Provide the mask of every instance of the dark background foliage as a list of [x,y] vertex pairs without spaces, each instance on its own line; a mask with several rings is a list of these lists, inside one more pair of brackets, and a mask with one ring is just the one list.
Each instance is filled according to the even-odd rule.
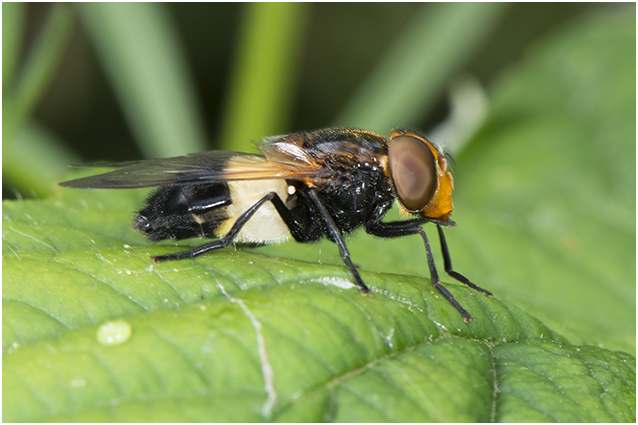
[[[339,114],[416,14],[438,6],[433,4],[405,3],[342,4],[340,3],[308,4],[297,19],[301,20],[298,25],[299,53],[293,62],[281,63],[279,69],[294,68],[296,76],[285,118],[273,131],[278,134],[302,129],[306,130],[333,125]],[[105,72],[99,61],[82,20],[76,19],[59,67],[34,112],[34,118],[87,161],[102,160],[128,160],[142,156]],[[194,4],[162,4],[178,39],[196,94],[206,132],[207,148],[217,148],[228,102],[229,88],[233,75],[246,4]],[[476,47],[462,58],[461,64],[436,90],[431,107],[409,125],[427,131],[444,119],[448,112],[446,95],[452,81],[460,75],[473,75],[486,87],[513,64],[517,63],[538,38],[587,10],[603,10],[619,6],[590,3],[545,3],[504,6]],[[52,4],[34,3],[27,6],[24,46],[30,46],[43,25]],[[10,178],[5,178],[3,197],[12,196],[13,185]],[[394,64],[397,68],[410,67],[411,62]],[[25,196],[29,196],[28,188],[16,188]]]

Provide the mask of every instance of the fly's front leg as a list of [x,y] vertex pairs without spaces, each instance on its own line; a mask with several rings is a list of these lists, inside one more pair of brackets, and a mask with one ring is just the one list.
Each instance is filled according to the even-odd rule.
[[438,290],[449,303],[452,304],[463,317],[465,322],[469,322],[474,318],[463,308],[449,291],[440,282],[429,241],[421,225],[428,220],[418,218],[410,220],[385,223],[380,221],[380,214],[375,214],[371,220],[366,225],[366,229],[367,233],[377,236],[390,238],[416,234],[421,235],[425,245],[427,258],[433,286]]
[[165,261],[176,260],[196,257],[222,249],[229,246],[233,241],[242,228],[261,206],[270,200],[275,206],[284,205],[276,192],[271,192],[262,198],[242,214],[236,221],[229,232],[218,240],[196,247],[190,250],[166,255],[151,257],[157,263]]
[[484,293],[489,296],[493,296],[491,292],[480,287],[474,284],[468,279],[464,276],[457,272],[452,269],[452,265],[450,256],[446,240],[441,226],[437,224],[437,228],[441,245],[441,249],[444,261],[444,266],[446,273],[455,279],[478,291]]
[[418,232],[422,237],[425,244],[428,263],[431,275],[431,281],[434,287],[443,295],[446,300],[452,304],[463,317],[465,322],[473,320],[472,316],[464,309],[447,289],[440,283],[438,274],[429,242],[425,232],[422,227],[418,227]]

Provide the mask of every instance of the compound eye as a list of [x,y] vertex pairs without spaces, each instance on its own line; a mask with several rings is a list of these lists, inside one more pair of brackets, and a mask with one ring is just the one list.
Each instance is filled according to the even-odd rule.
[[391,177],[394,183],[398,198],[404,208],[410,212],[416,212],[422,210],[432,198],[437,186],[437,179],[436,160],[430,148],[421,140],[413,136],[403,135],[392,139],[389,147],[388,156]]

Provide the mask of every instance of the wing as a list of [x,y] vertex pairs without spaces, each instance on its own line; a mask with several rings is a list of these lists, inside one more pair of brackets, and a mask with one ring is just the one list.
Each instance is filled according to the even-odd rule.
[[[180,157],[90,165],[94,166],[119,168],[111,172],[60,183],[61,186],[76,188],[133,188],[215,182],[233,180],[290,179],[311,177],[319,175],[323,167],[313,161],[296,161],[280,162],[271,160],[261,155],[220,151],[210,151]],[[287,158],[291,156],[282,155]]]

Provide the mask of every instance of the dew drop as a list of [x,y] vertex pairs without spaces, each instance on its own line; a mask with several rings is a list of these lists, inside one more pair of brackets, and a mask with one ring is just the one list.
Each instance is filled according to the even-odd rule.
[[126,321],[122,319],[111,321],[106,322],[99,327],[96,335],[98,342],[104,345],[118,345],[124,343],[130,338],[132,331],[131,325]]

